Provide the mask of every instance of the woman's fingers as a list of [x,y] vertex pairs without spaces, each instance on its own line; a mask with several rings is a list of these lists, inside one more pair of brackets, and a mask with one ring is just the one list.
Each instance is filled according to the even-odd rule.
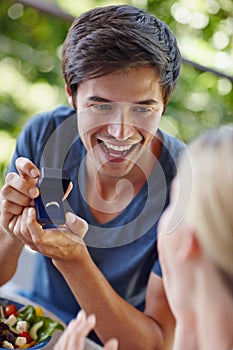
[[65,350],[63,349],[70,350],[83,350],[86,336],[88,335],[90,331],[94,328],[96,320],[94,315],[91,315],[87,317],[85,311],[81,310],[75,319],[71,321],[63,334],[60,338],[57,344],[55,345],[54,350]]

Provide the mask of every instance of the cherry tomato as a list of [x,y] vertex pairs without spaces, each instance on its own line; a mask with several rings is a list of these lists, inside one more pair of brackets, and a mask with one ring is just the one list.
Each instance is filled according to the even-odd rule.
[[6,306],[4,312],[6,317],[8,317],[12,314],[17,317],[18,315],[16,306],[14,304],[10,304]]
[[27,343],[31,343],[32,341],[32,339],[28,332],[24,331],[25,332],[21,332],[19,336],[21,337],[25,337],[27,341]]

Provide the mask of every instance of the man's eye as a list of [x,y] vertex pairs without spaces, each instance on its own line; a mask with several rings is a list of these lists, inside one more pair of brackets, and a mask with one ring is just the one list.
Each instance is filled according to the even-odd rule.
[[98,104],[90,106],[91,110],[95,112],[100,113],[110,111],[112,110],[112,106],[109,104]]
[[151,108],[144,107],[138,106],[140,107],[136,107],[136,110],[140,112],[146,112],[144,113],[149,112],[153,111],[152,110]]
[[154,112],[153,108],[149,107],[142,106],[138,105],[140,106],[136,106],[133,108],[133,112],[139,114],[143,116],[149,116],[153,114]]

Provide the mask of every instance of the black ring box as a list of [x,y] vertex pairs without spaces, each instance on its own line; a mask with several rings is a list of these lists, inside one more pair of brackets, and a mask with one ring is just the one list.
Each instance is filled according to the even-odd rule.
[[40,177],[38,183],[38,187],[40,191],[40,195],[34,199],[37,216],[37,220],[40,224],[45,225],[60,225],[65,223],[65,216],[63,202],[63,198],[66,191],[71,180],[68,171],[64,169],[42,167],[40,173]]

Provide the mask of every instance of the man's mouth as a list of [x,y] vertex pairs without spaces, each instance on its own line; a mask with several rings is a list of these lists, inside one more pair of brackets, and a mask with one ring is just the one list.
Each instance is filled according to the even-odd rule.
[[128,154],[135,148],[137,144],[125,145],[118,145],[112,144],[108,142],[104,142],[103,140],[98,140],[98,142],[106,154],[107,153],[109,156],[114,157],[124,157]]

